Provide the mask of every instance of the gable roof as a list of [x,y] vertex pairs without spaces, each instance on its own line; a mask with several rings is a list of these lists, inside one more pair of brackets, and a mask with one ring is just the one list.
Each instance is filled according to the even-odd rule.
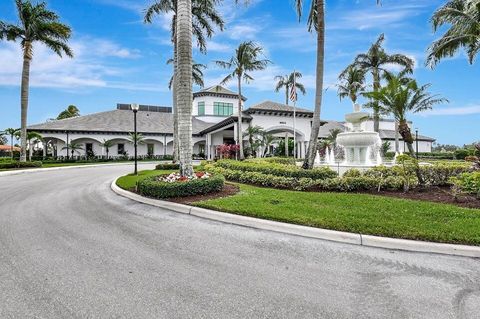
[[[28,130],[33,131],[71,131],[94,132],[127,133],[133,131],[134,123],[133,112],[125,110],[113,110],[111,111],[101,112],[78,117],[61,120],[57,120],[35,125],[28,126]],[[173,114],[169,113],[140,111],[137,114],[137,129],[139,133],[156,134],[173,134]],[[193,117],[192,120],[192,134],[197,135],[203,130],[213,124],[204,122]]]
[[[256,111],[263,111],[280,112],[293,113],[294,109],[293,106],[271,101],[264,101],[260,103],[250,107],[245,111],[248,113],[253,113]],[[295,107],[296,113],[311,114],[313,117],[313,111],[307,109],[296,107],[296,109]]]
[[[215,85],[201,90],[197,92],[194,92],[193,95],[194,97],[205,96],[224,96],[232,98],[234,98],[238,97],[238,93],[237,93],[219,85]],[[242,95],[242,100],[245,101],[248,99]]]

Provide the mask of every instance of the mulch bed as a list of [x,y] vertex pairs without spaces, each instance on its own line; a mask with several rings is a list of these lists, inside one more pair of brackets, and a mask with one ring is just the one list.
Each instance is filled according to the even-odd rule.
[[239,192],[239,187],[235,185],[231,184],[225,183],[224,188],[219,192],[208,194],[202,195],[198,195],[186,197],[175,198],[165,199],[168,201],[184,204],[189,204],[200,201],[214,199],[231,196],[234,195]]
[[462,207],[480,209],[480,200],[473,196],[465,195],[458,196],[456,200],[450,192],[450,187],[432,187],[425,190],[412,190],[406,193],[404,192],[392,191],[368,192],[368,194],[384,196],[407,199],[425,201],[448,204],[450,204]]

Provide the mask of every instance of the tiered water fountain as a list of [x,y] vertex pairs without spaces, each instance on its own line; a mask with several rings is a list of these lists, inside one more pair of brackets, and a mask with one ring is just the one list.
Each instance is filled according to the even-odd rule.
[[380,152],[381,140],[377,132],[369,131],[362,131],[361,125],[369,116],[369,114],[361,111],[360,105],[356,104],[353,113],[346,114],[345,118],[347,122],[352,124],[352,130],[350,131],[338,134],[336,141],[337,145],[344,149],[345,159],[341,162],[336,161],[334,151],[327,148],[324,160],[322,162],[318,153],[315,162],[316,166],[328,166],[342,174],[346,171],[352,168],[363,170],[379,165],[383,164],[382,158]]

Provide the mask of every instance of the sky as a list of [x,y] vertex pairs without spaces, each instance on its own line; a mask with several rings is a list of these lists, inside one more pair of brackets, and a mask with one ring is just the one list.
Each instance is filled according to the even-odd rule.
[[[55,117],[70,104],[76,105],[83,115],[113,109],[117,103],[134,103],[171,106],[171,94],[167,86],[173,69],[165,63],[172,55],[169,27],[171,16],[160,16],[150,25],[143,24],[143,11],[152,0],[47,0],[48,7],[60,15],[62,21],[72,27],[73,33],[70,43],[75,55],[74,59],[60,58],[41,45],[35,44],[31,75],[31,85],[28,124],[36,124]],[[443,4],[446,0],[384,0],[381,6],[375,5],[375,0],[326,0],[326,25],[325,92],[321,115],[322,119],[343,121],[344,114],[352,111],[351,101],[339,101],[335,86],[338,74],[351,62],[358,53],[365,52],[381,33],[385,33],[387,53],[403,53],[414,59],[416,63],[414,75],[421,84],[431,83],[431,92],[448,99],[449,103],[436,106],[432,111],[409,116],[420,134],[436,138],[438,143],[462,145],[480,140],[480,88],[478,79],[480,63],[469,65],[464,52],[443,61],[433,70],[425,66],[426,51],[431,42],[442,35],[433,33],[429,20],[434,10]],[[205,86],[217,85],[227,73],[217,67],[213,61],[230,59],[239,43],[246,40],[253,40],[265,49],[265,57],[273,62],[266,70],[253,72],[254,81],[244,85],[244,94],[248,99],[246,107],[268,100],[284,102],[284,93],[275,93],[274,77],[298,70],[303,74],[301,81],[307,89],[307,94],[299,97],[298,106],[313,110],[315,90],[316,35],[308,32],[305,19],[299,22],[293,7],[293,0],[251,0],[249,6],[233,4],[233,0],[225,0],[219,9],[226,23],[225,31],[217,31],[207,45],[208,51],[205,55],[194,49],[194,60],[207,65],[205,72]],[[20,126],[20,81],[22,61],[19,43],[2,41],[0,45],[0,129]],[[13,0],[0,0],[0,21],[16,23],[17,19]],[[227,87],[237,90],[233,81]]]

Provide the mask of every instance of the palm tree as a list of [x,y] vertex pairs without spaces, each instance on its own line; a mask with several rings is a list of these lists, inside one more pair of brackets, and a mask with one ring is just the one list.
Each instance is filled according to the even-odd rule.
[[145,143],[145,141],[144,143],[145,137],[140,133],[130,133],[128,137],[129,142],[133,144],[137,143],[137,145],[141,145]]
[[3,135],[6,135],[6,133],[2,132],[0,132],[0,145],[5,145],[8,141],[6,137]]
[[[374,99],[378,101],[381,109],[383,112],[392,114],[399,125],[399,132],[403,139],[407,144],[409,151],[411,155],[415,154],[413,146],[414,139],[407,121],[407,113],[417,113],[431,109],[436,104],[448,102],[448,100],[438,97],[438,95],[432,95],[427,91],[431,85],[430,84],[419,86],[414,79],[405,78],[403,73],[396,76],[394,75],[389,76],[387,82],[386,86],[377,91],[366,93],[366,96]],[[424,181],[418,171],[417,176],[421,185]]]
[[433,42],[428,51],[427,65],[433,68],[442,58],[454,56],[460,49],[465,48],[470,64],[472,64],[476,56],[480,50],[480,0],[450,0],[443,6],[436,11],[432,17],[431,22],[435,31],[446,25],[450,25],[450,27],[441,38]]
[[306,92],[304,85],[299,82],[298,83],[298,79],[302,77],[301,73],[297,71],[295,71],[291,73],[292,74],[281,76],[277,76],[273,79],[278,82],[277,83],[275,88],[275,92],[279,92],[281,89],[285,89],[285,104],[289,106],[289,100],[290,91],[295,81],[295,87],[305,96]]
[[[388,73],[387,66],[392,65],[397,65],[403,67],[403,71],[410,73],[413,72],[414,62],[412,59],[402,54],[392,54],[394,55],[387,54],[383,47],[383,43],[385,39],[384,34],[381,34],[375,43],[373,43],[369,50],[365,53],[357,55],[352,65],[347,67],[341,74],[340,77],[344,77],[348,72],[351,66],[372,74],[373,84],[373,91],[379,91],[381,84],[381,79],[384,74]],[[374,100],[373,108],[374,114],[374,131],[378,133],[380,118],[379,101]]]
[[365,82],[365,77],[366,73],[365,70],[360,69],[354,66],[349,66],[346,71],[339,76],[340,83],[337,85],[338,89],[338,95],[341,100],[348,97],[351,100],[354,107],[354,109],[359,95],[363,93],[366,87]]
[[236,49],[235,54],[229,61],[216,61],[216,64],[223,68],[233,71],[222,80],[221,85],[223,85],[236,78],[238,87],[238,118],[237,141],[239,145],[239,159],[244,160],[242,129],[242,81],[248,82],[255,80],[247,72],[260,70],[264,70],[270,62],[268,59],[261,59],[260,56],[263,55],[263,48],[251,41],[247,41],[240,44],[238,48]]
[[273,134],[265,132],[263,132],[262,141],[262,146],[264,149],[263,153],[263,157],[265,157],[269,151],[269,149],[270,145],[277,141],[279,139],[273,135]]
[[4,130],[4,133],[10,136],[11,150],[11,156],[13,160],[14,154],[13,156],[14,142],[14,137],[18,135],[19,131],[19,129],[12,128],[8,128]]
[[[317,46],[316,69],[316,88],[314,113],[309,145],[304,163],[302,168],[309,169],[313,168],[317,147],[319,130],[321,124],[320,120],[322,101],[323,90],[324,68],[325,38],[325,0],[311,0],[310,10],[308,14],[307,24],[309,32],[316,31],[317,35]],[[295,0],[295,7],[300,21],[303,11],[303,0]]]
[[[79,153],[80,150],[83,150],[82,144],[71,141],[68,145],[63,147],[62,150],[69,150],[71,153],[72,160],[75,152]],[[67,155],[68,157],[68,154]]]
[[109,159],[109,149],[115,145],[114,141],[112,140],[107,140],[105,138],[101,144],[101,146],[105,148],[107,160]]
[[[27,132],[27,136],[26,138],[27,142],[28,154],[28,160],[31,161],[33,150],[34,145],[38,144],[38,142],[42,141],[43,138],[42,135],[37,132],[31,131],[29,132]],[[16,135],[18,139],[19,138],[20,138],[21,131],[17,131]]]
[[[204,77],[203,70],[206,69],[206,65],[198,63],[193,62],[192,67],[192,79],[194,84],[200,86],[200,87],[204,87]],[[169,82],[169,89],[171,90],[173,87],[174,76],[172,75]],[[166,64],[171,64],[173,63],[173,59],[169,59]]]
[[[144,19],[144,23],[152,23],[154,16],[160,14],[169,14],[173,12],[171,26],[171,37],[173,45],[173,79],[169,85],[172,89],[172,101],[174,121],[174,132],[173,147],[174,163],[177,159],[178,155],[178,126],[177,103],[177,86],[175,83],[177,77],[178,69],[177,52],[178,50],[177,33],[178,0],[156,0],[151,6],[146,9]],[[206,53],[206,39],[212,37],[214,33],[214,27],[218,27],[222,32],[224,27],[224,22],[220,15],[216,9],[216,5],[220,3],[220,0],[189,0],[191,10],[190,19],[192,23],[192,27],[193,35],[196,39],[198,47],[202,53]],[[200,69],[193,66],[195,72]]]
[[29,92],[30,67],[33,56],[33,44],[36,42],[41,42],[62,58],[63,54],[73,58],[72,50],[68,47],[67,43],[71,35],[71,31],[70,27],[59,22],[59,16],[55,13],[47,9],[45,1],[37,4],[32,4],[30,0],[15,0],[20,23],[19,25],[8,25],[3,22],[0,26],[0,38],[6,37],[8,40],[15,41],[19,40],[23,51],[23,65],[21,87],[21,152],[20,161],[26,161],[27,133],[27,119]]
[[259,141],[259,137],[261,137],[264,132],[262,127],[258,126],[253,126],[249,125],[245,131],[243,133],[243,137],[248,137],[250,154],[251,155],[255,156],[255,149],[257,149],[260,144]]
[[58,115],[57,120],[59,120],[76,117],[80,116],[80,112],[78,108],[74,105],[69,105],[67,108]]

